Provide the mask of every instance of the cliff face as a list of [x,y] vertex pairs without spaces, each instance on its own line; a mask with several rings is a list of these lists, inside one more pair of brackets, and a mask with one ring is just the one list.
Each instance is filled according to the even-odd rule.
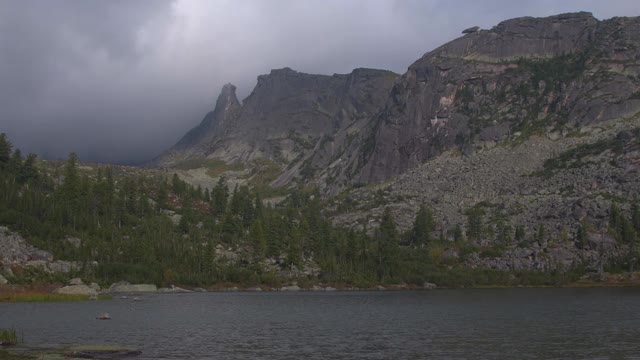
[[359,175],[359,182],[378,182],[400,174],[452,147],[459,147],[467,154],[476,148],[519,136],[525,137],[534,132],[565,134],[580,126],[632,115],[640,109],[639,89],[640,23],[639,18],[615,18],[600,22],[587,12],[540,18],[519,18],[505,21],[491,29],[472,32],[428,53],[413,64],[394,86],[382,114],[377,119],[373,149],[363,148],[363,155],[367,160]]
[[307,74],[284,68],[259,76],[256,87],[241,105],[236,98],[234,86],[229,84],[224,86],[213,111],[204,118],[200,125],[192,129],[173,147],[155,160],[156,165],[171,166],[190,159],[205,158],[222,160],[228,163],[248,163],[260,159],[267,160],[280,166],[282,173],[275,183],[280,186],[294,180],[310,179],[318,169],[325,167],[348,147],[347,140],[351,142],[358,136],[360,127],[365,126],[370,118],[380,110],[397,75],[389,71],[369,69],[356,69],[350,74],[338,74],[331,76]]

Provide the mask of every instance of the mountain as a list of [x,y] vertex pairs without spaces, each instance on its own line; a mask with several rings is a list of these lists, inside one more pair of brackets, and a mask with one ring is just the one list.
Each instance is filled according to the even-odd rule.
[[356,69],[349,74],[328,76],[299,73],[287,67],[259,77],[253,92],[240,104],[235,95],[235,86],[228,84],[223,87],[213,111],[206,115],[201,124],[191,130],[174,146],[155,160],[155,165],[172,166],[196,159],[217,159],[229,163],[251,163],[257,160],[270,161],[280,168],[281,175],[273,182],[278,185],[288,184],[297,176],[307,179],[312,177],[316,169],[323,168],[345,151],[358,135],[361,128],[367,125],[371,116],[380,110],[394,81],[398,75],[388,71],[369,69]]
[[[356,70],[348,75],[325,76],[301,74],[285,68],[260,77],[256,88],[243,104],[232,129],[212,130],[211,137],[202,136],[197,145],[170,150],[181,157],[192,156],[192,149],[209,149],[199,155],[231,162],[244,162],[264,157],[279,165],[271,186],[314,184],[330,202],[326,210],[336,225],[371,231],[383,218],[388,208],[401,230],[410,231],[420,205],[432,209],[435,224],[431,236],[453,241],[465,236],[478,246],[506,246],[496,257],[464,256],[467,266],[503,269],[545,269],[597,263],[601,257],[620,259],[634,249],[624,223],[616,222],[615,211],[632,214],[640,191],[640,18],[617,17],[601,21],[582,11],[542,18],[524,17],[504,21],[490,29],[468,28],[460,37],[425,54],[400,77],[377,70]],[[449,253],[459,256],[459,247]],[[260,132],[260,123],[269,124]]]
[[214,111],[208,114],[199,126],[191,130],[171,149],[155,160],[156,164],[171,166],[190,158],[219,159],[229,163],[246,162],[262,158],[275,162],[281,173],[272,183],[276,186],[313,181],[331,195],[351,185],[383,181],[399,175],[452,148],[458,148],[466,154],[476,149],[517,138],[521,141],[534,133],[548,133],[552,136],[563,136],[584,126],[635,114],[640,108],[638,65],[640,34],[638,18],[614,18],[600,22],[589,13],[581,12],[541,18],[524,17],[505,21],[489,30],[467,29],[464,35],[424,55],[400,77],[383,70],[357,69],[350,74],[329,76],[304,74],[285,68],[260,76],[253,92],[241,105],[235,96],[235,86],[227,85],[223,88]]
[[526,17],[507,20],[490,29],[471,32],[428,53],[414,63],[394,86],[382,114],[378,117],[373,149],[358,179],[362,182],[377,182],[399,175],[448,149],[458,147],[467,152],[479,147],[519,136],[525,137],[534,132],[565,134],[583,126],[632,115],[640,110],[639,82],[640,18],[614,18],[600,22],[590,14],[582,12],[541,18]]

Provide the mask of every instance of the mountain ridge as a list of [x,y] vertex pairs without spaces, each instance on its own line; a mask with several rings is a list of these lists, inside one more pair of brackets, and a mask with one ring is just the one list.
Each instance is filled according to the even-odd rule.
[[524,17],[506,20],[487,30],[465,31],[464,35],[428,52],[412,64],[402,76],[381,70],[356,69],[349,74],[317,75],[300,73],[287,67],[260,76],[253,91],[229,117],[235,125],[218,129],[204,126],[207,118],[178,142],[173,148],[155,160],[156,164],[170,166],[190,157],[217,159],[230,163],[248,163],[262,158],[274,163],[281,171],[271,184],[277,186],[314,183],[328,195],[334,195],[350,186],[384,181],[401,174],[449,149],[457,148],[466,153],[490,143],[512,140],[514,134],[529,136],[532,131],[553,132],[561,136],[590,123],[632,115],[640,109],[640,99],[634,99],[638,86],[637,45],[640,41],[639,18],[615,18],[599,21],[586,11],[540,18]]

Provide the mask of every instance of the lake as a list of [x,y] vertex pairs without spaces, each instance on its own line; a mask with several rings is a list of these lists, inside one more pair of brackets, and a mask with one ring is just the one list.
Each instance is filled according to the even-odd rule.
[[[139,303],[128,299],[57,303],[0,303],[0,328],[14,326],[23,333],[28,344],[43,345],[115,343],[144,351],[137,359],[498,359],[640,359],[640,288],[595,288],[583,289],[517,288],[513,289],[469,289],[410,292],[244,293],[205,293],[144,295]],[[101,312],[109,312],[113,320],[99,321],[94,318]]]

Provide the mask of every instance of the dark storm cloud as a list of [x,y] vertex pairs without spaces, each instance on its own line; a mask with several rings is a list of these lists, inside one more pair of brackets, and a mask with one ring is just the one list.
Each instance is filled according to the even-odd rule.
[[507,18],[522,16],[542,16],[578,10],[592,11],[597,18],[640,15],[635,1],[477,1],[300,1],[296,0],[266,1],[113,1],[84,0],[36,1],[0,0],[0,132],[6,132],[21,148],[51,157],[63,157],[70,151],[77,151],[83,159],[124,162],[137,162],[150,159],[174,142],[212,107],[222,83],[232,82],[239,86],[239,96],[246,96],[254,85],[256,76],[272,69],[288,66],[300,71],[325,74],[345,73],[356,67],[386,68],[400,73],[426,52],[459,35],[462,29],[475,25],[488,28]]

